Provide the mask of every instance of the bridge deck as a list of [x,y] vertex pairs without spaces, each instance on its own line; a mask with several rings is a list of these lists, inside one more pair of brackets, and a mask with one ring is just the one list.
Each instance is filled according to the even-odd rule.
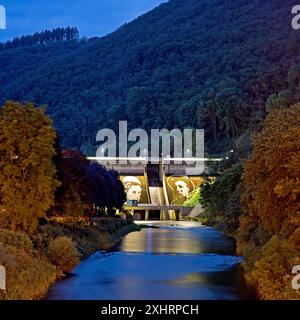
[[155,210],[169,210],[180,211],[186,209],[191,209],[190,207],[182,206],[164,205],[158,205],[144,204],[140,204],[136,206],[126,206],[125,204],[124,208],[128,210],[150,210],[148,211]]

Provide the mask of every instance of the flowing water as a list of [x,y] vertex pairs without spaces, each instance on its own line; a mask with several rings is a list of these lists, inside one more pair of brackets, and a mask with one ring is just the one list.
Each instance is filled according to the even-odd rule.
[[235,242],[230,238],[224,236],[216,230],[191,222],[167,223],[153,222],[152,225],[159,225],[159,228],[150,228],[128,234],[117,249],[112,252],[98,252],[83,262],[74,270],[73,274],[55,284],[49,292],[47,299],[54,300],[63,300],[67,299],[84,300],[171,300],[251,299],[254,297],[245,284],[242,272],[239,265],[243,259],[235,256]]

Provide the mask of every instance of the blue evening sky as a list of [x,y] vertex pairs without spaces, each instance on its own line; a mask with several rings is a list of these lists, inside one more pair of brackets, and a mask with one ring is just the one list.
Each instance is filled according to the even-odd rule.
[[7,16],[7,30],[0,30],[0,41],[11,39],[16,36],[29,34],[46,29],[50,29],[65,26],[77,26],[80,32],[80,35],[89,37],[96,36],[101,36],[111,32],[123,24],[132,20],[142,14],[152,9],[167,0],[0,0],[0,4],[6,8]]

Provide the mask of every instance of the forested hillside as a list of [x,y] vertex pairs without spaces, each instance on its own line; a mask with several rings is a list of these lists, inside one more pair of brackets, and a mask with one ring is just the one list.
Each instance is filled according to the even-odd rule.
[[51,41],[23,43],[15,47],[7,46],[0,50],[0,104],[9,99],[49,105],[47,111],[52,117],[64,147],[79,148],[85,153],[95,154],[96,132],[103,127],[115,127],[119,120],[129,119],[132,127],[156,128],[195,127],[206,128],[206,139],[214,150],[226,149],[232,140],[265,116],[265,104],[269,96],[288,87],[287,75],[291,67],[298,63],[300,50],[299,33],[291,29],[291,8],[295,1],[269,0],[172,0],[103,38],[77,40],[77,34],[72,40],[65,37]]
[[[257,288],[258,297],[262,299],[298,299],[299,295],[291,286],[292,267],[299,264],[300,251],[299,184],[300,141],[300,31],[293,30],[291,24],[294,0],[171,0],[103,38],[81,39],[75,26],[45,31],[0,44],[0,93],[2,142],[2,203],[4,221],[12,231],[20,229],[34,231],[40,219],[31,212],[60,218],[78,213],[81,218],[101,213],[114,214],[114,207],[120,208],[125,200],[124,190],[115,173],[87,163],[81,153],[94,155],[96,150],[96,132],[102,128],[117,129],[118,120],[129,120],[130,127],[157,128],[205,128],[208,153],[226,153],[225,159],[218,169],[220,174],[216,179],[207,181],[185,204],[193,206],[199,202],[205,211],[198,217],[205,223],[219,228],[237,239],[238,253],[245,257],[244,266],[247,280]],[[35,143],[23,144],[35,150],[33,160],[35,170],[26,178],[29,184],[24,186],[24,165],[32,164],[15,155],[21,150],[28,152],[22,145],[24,139]],[[56,133],[49,118],[31,104],[5,103],[6,100],[29,101],[37,105],[47,105],[47,112],[54,121],[62,145],[58,149],[56,163],[52,163]],[[49,274],[46,285],[52,281],[54,271],[47,261],[40,274]],[[37,180],[48,192],[33,192]],[[46,248],[58,248],[59,255],[62,251],[59,244],[48,242]],[[0,246],[0,257],[4,257],[7,249]],[[17,189],[16,178],[22,179],[21,188]],[[64,157],[63,147],[73,157]],[[19,257],[18,251],[13,251],[13,257]],[[30,257],[30,266],[36,264]],[[66,239],[60,239],[65,246]],[[10,238],[10,233],[3,236]]]

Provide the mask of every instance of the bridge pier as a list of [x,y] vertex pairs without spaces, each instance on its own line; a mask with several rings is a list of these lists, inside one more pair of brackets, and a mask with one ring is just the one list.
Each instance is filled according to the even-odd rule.
[[160,213],[160,219],[161,221],[165,221],[169,220],[169,212],[166,210],[161,210]]
[[171,220],[172,221],[179,221],[181,217],[188,215],[192,208],[181,206],[176,206],[168,205],[164,206],[144,204],[140,204],[136,206],[125,206],[124,209],[129,211],[133,216],[136,216],[136,219],[143,219],[148,222],[151,219],[165,221]]
[[145,221],[149,221],[150,219],[150,217],[149,210],[146,210],[145,213]]
[[175,210],[169,210],[169,219],[173,221],[176,221],[176,215]]

